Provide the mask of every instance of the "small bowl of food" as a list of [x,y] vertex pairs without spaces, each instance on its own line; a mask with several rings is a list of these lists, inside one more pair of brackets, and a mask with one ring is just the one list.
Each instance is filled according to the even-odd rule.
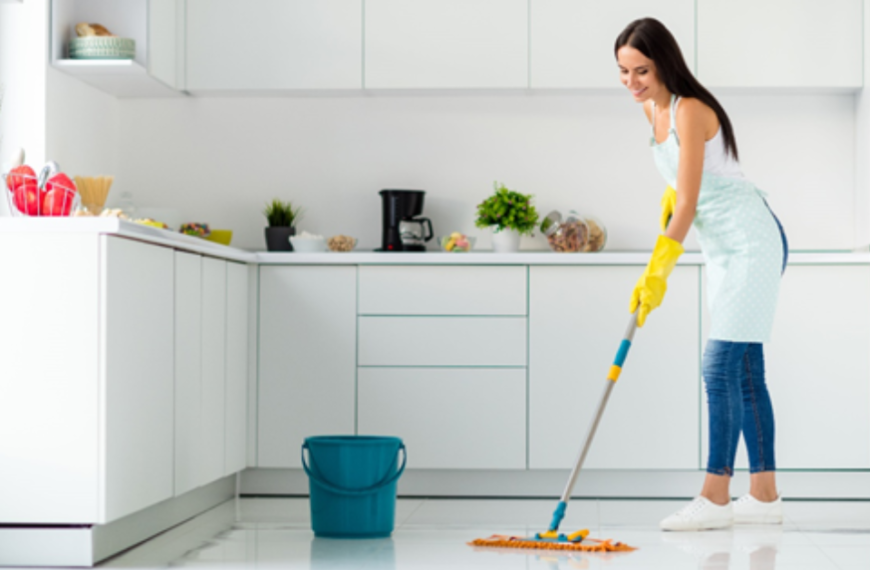
[[467,236],[459,232],[454,232],[447,236],[442,236],[437,240],[442,251],[454,253],[462,253],[471,251],[477,238]]
[[294,252],[303,253],[318,253],[328,251],[326,239],[322,236],[304,231],[299,235],[294,235],[289,238]]
[[357,243],[357,239],[349,236],[341,235],[331,236],[327,241],[328,250],[335,252],[348,252],[353,250]]

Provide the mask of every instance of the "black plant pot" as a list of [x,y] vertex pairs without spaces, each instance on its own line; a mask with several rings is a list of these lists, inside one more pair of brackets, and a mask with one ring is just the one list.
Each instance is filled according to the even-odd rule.
[[294,251],[289,239],[291,236],[295,235],[295,227],[279,226],[274,227],[265,227],[265,236],[268,251]]

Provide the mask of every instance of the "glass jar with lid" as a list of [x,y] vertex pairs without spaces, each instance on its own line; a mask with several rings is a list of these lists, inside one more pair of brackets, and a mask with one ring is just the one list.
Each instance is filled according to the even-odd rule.
[[604,247],[606,240],[606,231],[602,223],[595,217],[584,216],[571,209],[564,217],[559,211],[552,211],[544,219],[541,225],[541,230],[546,237],[549,245],[552,250],[559,253],[592,252],[600,251]]

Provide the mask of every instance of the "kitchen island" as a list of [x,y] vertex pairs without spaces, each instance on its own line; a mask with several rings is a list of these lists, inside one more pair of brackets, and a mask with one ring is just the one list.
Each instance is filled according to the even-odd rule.
[[[304,436],[334,433],[399,435],[409,447],[408,468],[398,487],[402,495],[555,496],[561,489],[628,319],[626,299],[649,253],[556,254],[551,252],[489,253],[253,253],[114,219],[4,219],[0,221],[1,297],[5,301],[0,356],[0,565],[90,565],[242,492],[248,494],[307,494],[307,482],[300,468],[299,447]],[[870,324],[870,253],[793,253],[784,281],[774,338],[767,349],[769,380],[777,412],[780,478],[789,497],[870,498]],[[577,487],[578,496],[681,496],[701,478],[706,442],[705,402],[700,369],[706,326],[703,257],[689,252],[671,276],[667,299],[638,335]]]

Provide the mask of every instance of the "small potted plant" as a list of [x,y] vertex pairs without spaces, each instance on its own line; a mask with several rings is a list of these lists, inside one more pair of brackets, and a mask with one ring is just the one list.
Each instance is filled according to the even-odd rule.
[[284,202],[278,199],[273,199],[266,207],[263,212],[267,219],[269,225],[265,229],[265,235],[268,251],[294,251],[289,239],[291,235],[295,235],[295,223],[301,215],[301,209],[293,206],[290,201]]
[[477,217],[475,225],[482,228],[489,227],[493,230],[493,249],[499,253],[509,253],[519,251],[520,235],[531,235],[538,222],[538,214],[535,208],[531,203],[532,196],[523,194],[510,190],[502,184],[494,182],[495,193],[477,206]]

